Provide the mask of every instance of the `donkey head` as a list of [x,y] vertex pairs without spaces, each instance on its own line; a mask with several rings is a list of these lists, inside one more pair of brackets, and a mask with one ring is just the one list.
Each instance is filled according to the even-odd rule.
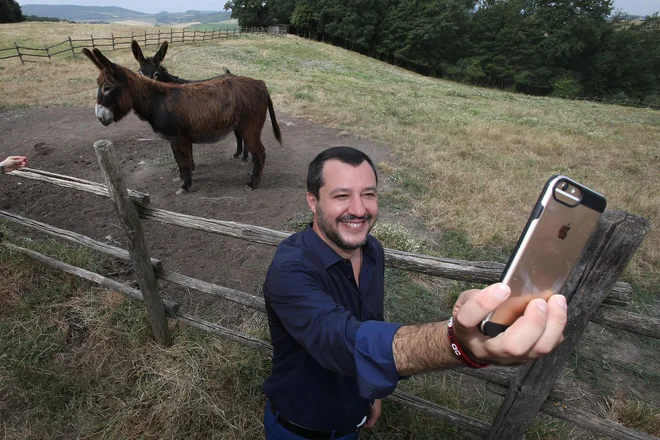
[[94,48],[92,52],[85,48],[81,52],[88,57],[100,71],[97,81],[98,86],[97,93],[97,101],[95,111],[96,116],[105,127],[113,122],[118,122],[132,110],[132,97],[129,87],[128,70],[118,65],[113,63],[104,56],[99,49]]
[[140,74],[158,81],[160,75],[162,75],[162,69],[161,64],[166,54],[168,47],[168,43],[166,40],[153,57],[144,57],[137,41],[133,40],[132,43],[132,51],[136,60],[140,63],[139,72]]

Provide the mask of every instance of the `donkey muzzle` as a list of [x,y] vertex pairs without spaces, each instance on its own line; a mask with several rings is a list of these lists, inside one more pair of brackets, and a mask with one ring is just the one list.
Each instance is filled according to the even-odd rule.
[[101,105],[96,104],[95,111],[95,115],[104,126],[110,125],[114,120],[113,112],[107,108]]

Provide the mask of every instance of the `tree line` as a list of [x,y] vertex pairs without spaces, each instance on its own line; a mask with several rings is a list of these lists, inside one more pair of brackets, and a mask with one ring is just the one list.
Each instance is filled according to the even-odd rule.
[[293,33],[339,45],[424,74],[447,77],[467,83],[501,88],[536,95],[575,96],[597,96],[660,102],[660,18],[657,13],[642,20],[631,20],[621,12],[612,16],[613,0],[228,0],[225,6],[242,26],[267,26],[271,24],[289,24]]
[[14,0],[0,0],[0,23],[9,23],[25,21],[19,4]]

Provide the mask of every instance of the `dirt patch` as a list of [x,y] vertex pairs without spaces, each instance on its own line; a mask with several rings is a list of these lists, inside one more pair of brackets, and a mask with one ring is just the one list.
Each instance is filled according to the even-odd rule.
[[[36,108],[0,113],[0,155],[25,155],[29,157],[30,167],[98,182],[104,182],[93,148],[93,143],[101,138],[111,140],[129,188],[149,193],[152,207],[203,217],[251,224],[278,230],[286,230],[292,218],[299,217],[308,210],[305,199],[307,165],[319,152],[332,145],[350,145],[365,151],[376,163],[393,161],[389,149],[368,140],[292,117],[278,111],[277,115],[284,142],[283,148],[275,140],[268,120],[262,135],[267,155],[262,181],[258,190],[246,191],[245,186],[252,168],[252,162],[247,165],[232,157],[236,147],[233,135],[213,144],[194,145],[196,169],[190,194],[175,195],[180,184],[171,181],[177,174],[170,146],[153,132],[148,124],[133,115],[106,128],[98,122],[92,108]],[[151,256],[162,260],[165,268],[210,282],[258,295],[275,248],[220,236],[161,224],[147,219],[143,224]],[[94,239],[125,247],[123,233],[109,199],[13,176],[4,176],[0,181],[0,209],[86,235]],[[194,308],[201,307],[187,295],[177,299]]]

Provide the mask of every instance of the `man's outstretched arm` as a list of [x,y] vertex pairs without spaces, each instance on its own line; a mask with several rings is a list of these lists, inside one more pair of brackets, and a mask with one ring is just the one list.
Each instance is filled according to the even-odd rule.
[[[503,333],[493,338],[485,336],[478,330],[478,326],[484,318],[510,295],[510,289],[506,285],[498,283],[481,290],[472,290],[463,292],[456,302],[452,313],[455,337],[468,356],[476,363],[516,364],[532,360],[549,353],[563,341],[563,332],[567,319],[566,299],[560,295],[554,295],[547,301],[538,298],[531,301],[526,307],[524,315],[520,318]],[[392,342],[394,361],[399,375],[405,376],[445,367],[450,367],[462,364],[462,360],[456,356],[449,342],[447,331],[447,321],[419,325],[401,326],[395,334]]]

